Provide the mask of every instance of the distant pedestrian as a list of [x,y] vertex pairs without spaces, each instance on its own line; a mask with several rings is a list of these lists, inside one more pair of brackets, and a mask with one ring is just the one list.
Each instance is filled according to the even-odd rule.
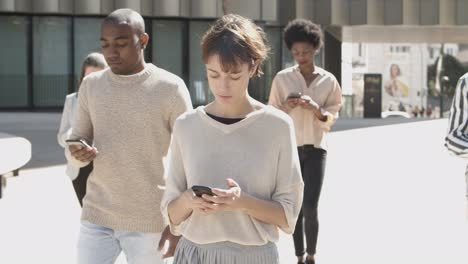
[[[319,26],[307,20],[298,19],[289,23],[284,30],[284,40],[297,65],[280,71],[275,77],[272,84],[269,103],[290,115],[294,122],[297,145],[301,166],[303,180],[305,185],[302,209],[293,235],[296,255],[299,263],[305,263],[310,264],[315,263],[315,257],[319,226],[318,217],[318,206],[325,170],[327,151],[327,135],[337,118],[341,103],[341,88],[335,77],[329,72],[315,65],[315,56],[322,46],[323,34]],[[304,251],[304,234],[305,234],[307,249]],[[307,251],[307,257],[303,256]]]
[[[57,137],[59,145],[65,148],[67,147],[65,140],[69,139],[69,138],[72,133],[72,123],[74,119],[77,108],[77,103],[79,87],[85,76],[89,74],[106,68],[107,64],[103,55],[99,53],[90,53],[84,60],[82,64],[81,71],[77,88],[75,92],[66,96],[60,127]],[[72,181],[74,189],[81,207],[83,206],[83,199],[86,193],[86,186],[88,177],[94,167],[92,162],[84,167],[81,168],[74,166],[68,162],[66,170],[66,173]]]
[[[459,79],[456,89],[451,108],[448,126],[447,135],[445,139],[445,147],[453,154],[462,158],[468,159],[468,88],[468,73]],[[465,194],[467,199],[466,206],[467,220],[468,218],[468,165],[465,174],[466,190]]]
[[398,106],[398,111],[405,112],[406,112],[406,109],[404,105],[402,105],[404,104],[400,102]]
[[[163,257],[172,255],[179,238],[171,235],[158,207],[164,191],[160,187],[165,185],[163,159],[167,153],[175,120],[182,113],[192,108],[188,90],[182,79],[144,60],[144,52],[149,40],[144,21],[140,14],[130,9],[118,9],[107,16],[102,22],[100,39],[102,52],[109,66],[106,70],[91,74],[82,82],[78,99],[78,109],[70,138],[76,140],[84,140],[89,146],[80,147],[72,145],[67,153],[68,159],[81,168],[94,160],[94,168],[88,180],[86,196],[83,201],[82,219],[78,245],[78,264],[113,264],[121,251],[125,253],[129,264],[152,264],[163,263]],[[169,250],[165,253],[160,250],[165,242],[169,242]]]
[[[279,264],[278,253],[275,243],[279,237],[279,229],[292,234],[298,216],[302,199],[303,184],[300,174],[300,167],[297,155],[292,120],[285,114],[270,106],[266,106],[248,95],[249,79],[261,74],[260,66],[267,56],[264,31],[250,20],[233,14],[220,17],[204,35],[202,41],[202,57],[206,67],[209,86],[214,97],[214,101],[185,114],[177,119],[169,153],[166,190],[161,207],[174,233],[182,235],[174,256],[174,264]],[[191,189],[192,185],[204,185],[197,188]]]
[[432,116],[432,110],[433,112],[432,107],[432,106],[430,103],[427,107],[426,112],[426,117],[431,118]]
[[417,118],[419,114],[420,110],[418,106],[416,104],[412,109],[412,113],[415,118]]

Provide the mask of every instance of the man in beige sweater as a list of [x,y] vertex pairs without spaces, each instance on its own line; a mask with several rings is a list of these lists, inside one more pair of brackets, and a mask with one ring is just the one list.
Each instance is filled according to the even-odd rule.
[[114,263],[121,251],[125,253],[129,263],[163,263],[162,258],[171,254],[171,250],[163,256],[161,249],[165,242],[169,240],[172,250],[177,242],[177,238],[171,236],[163,221],[159,206],[163,192],[159,187],[164,185],[163,172],[163,158],[167,152],[175,119],[182,113],[192,108],[189,93],[183,81],[178,77],[149,63],[145,63],[143,53],[149,38],[145,31],[143,18],[135,11],[128,9],[118,9],[104,19],[101,29],[101,43],[102,51],[110,68],[90,75],[82,81],[78,101],[77,114],[73,127],[72,139],[84,139],[91,147],[71,145],[66,153],[69,161],[81,167],[94,160],[94,169],[88,180],[87,193],[83,201],[82,222],[78,245],[78,264],[95,264]]

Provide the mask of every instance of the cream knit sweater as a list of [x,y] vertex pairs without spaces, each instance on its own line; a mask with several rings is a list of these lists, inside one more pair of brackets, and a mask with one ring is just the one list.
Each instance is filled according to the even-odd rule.
[[[194,185],[202,185],[226,189],[225,178],[233,178],[240,186],[242,191],[261,199],[279,202],[283,208],[288,224],[285,233],[292,233],[302,204],[303,190],[304,186],[301,175],[292,120],[284,113],[270,105],[249,114],[245,119],[230,125],[223,124],[209,117],[202,106],[184,114],[177,119],[168,157],[167,184],[161,207],[163,214],[169,223],[167,208],[170,202],[180,196],[182,192]],[[226,211],[208,215],[195,212],[179,226],[171,226],[172,233],[181,233],[186,239],[196,243],[203,244],[228,241],[244,245],[263,245],[269,242],[276,242],[279,236],[278,227],[257,220],[241,211]]]
[[[94,161],[94,169],[87,182],[87,193],[84,199],[82,219],[100,225],[116,230],[136,232],[161,232],[165,226],[159,208],[163,192],[160,187],[164,186],[163,171],[163,158],[167,153],[174,122],[179,115],[192,107],[188,91],[183,81],[178,77],[151,64],[147,64],[142,72],[129,76],[115,75],[108,69],[89,75],[83,82],[80,89],[76,117],[71,138],[82,138],[92,143],[100,151]],[[68,154],[68,160],[81,167],[87,165],[74,159]]]

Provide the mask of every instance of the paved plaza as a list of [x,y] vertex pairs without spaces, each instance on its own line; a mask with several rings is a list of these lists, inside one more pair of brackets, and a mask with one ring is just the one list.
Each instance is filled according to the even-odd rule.
[[[450,156],[444,148],[443,143],[447,119],[397,124],[393,122],[375,121],[379,126],[354,129],[347,129],[345,123],[350,122],[350,128],[354,128],[353,122],[342,120],[336,125],[342,129],[331,133],[327,168],[320,206],[321,227],[317,260],[319,264],[468,264],[468,222],[465,217],[464,176],[466,161]],[[13,133],[27,138],[33,143],[33,161],[21,172],[19,177],[9,179],[4,198],[0,200],[0,264],[53,264],[74,263],[79,225],[80,209],[70,181],[66,175],[62,151],[56,144],[55,135],[60,115],[53,113],[20,113],[12,120],[12,114],[0,114],[0,128],[2,132]],[[295,263],[291,237],[283,234],[278,244],[282,263]],[[25,126],[36,122],[35,129],[29,131]],[[122,255],[117,263],[126,263]]]

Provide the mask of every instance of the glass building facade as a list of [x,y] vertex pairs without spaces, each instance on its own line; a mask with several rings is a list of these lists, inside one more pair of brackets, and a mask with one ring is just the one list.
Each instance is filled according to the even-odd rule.
[[9,16],[0,16],[0,32],[2,32],[2,37],[3,41],[0,41],[0,107],[7,108],[25,108],[29,106],[29,89],[31,81],[29,74],[30,51],[29,47],[31,38],[30,29],[31,21],[31,17]]
[[[0,109],[31,110],[61,109],[66,95],[76,90],[81,64],[84,57],[91,52],[100,51],[100,26],[103,16],[65,16],[0,14],[0,31],[5,41],[0,41],[0,97]],[[208,104],[213,98],[209,89],[204,65],[201,59],[200,40],[214,19],[165,18],[145,18],[146,30],[150,35],[150,43],[145,52],[146,62],[152,62],[158,66],[174,73],[184,79],[191,95],[194,106]],[[282,27],[269,25],[263,22],[257,22],[265,30],[271,50],[269,58],[262,67],[265,74],[261,77],[252,79],[248,92],[255,98],[263,102],[267,101],[272,80],[275,74],[284,67],[292,65],[292,58],[282,42]]]

